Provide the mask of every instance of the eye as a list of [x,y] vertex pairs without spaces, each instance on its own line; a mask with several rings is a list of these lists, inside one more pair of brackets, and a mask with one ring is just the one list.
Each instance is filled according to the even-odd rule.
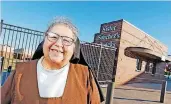
[[59,36],[53,33],[50,33],[49,31],[48,36],[49,38],[53,40],[55,40],[59,38]]
[[49,36],[49,40],[52,41],[56,41],[57,39],[57,37],[55,36]]
[[49,31],[48,36],[51,37],[56,37],[56,36],[54,33],[50,33]]
[[71,38],[67,37],[63,37],[63,44],[66,45],[71,45],[73,41]]
[[63,41],[69,43],[72,41],[69,39],[63,38]]
[[57,37],[56,36],[52,36],[49,38],[57,39]]

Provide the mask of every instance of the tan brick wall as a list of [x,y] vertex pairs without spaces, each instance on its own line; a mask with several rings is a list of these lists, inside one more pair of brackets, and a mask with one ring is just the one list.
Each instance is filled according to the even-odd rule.
[[126,35],[122,35],[121,37],[121,41],[126,41],[131,42],[133,46],[142,47],[148,48],[158,53],[165,55],[167,55],[168,50],[167,46],[162,43],[156,39],[151,36],[147,34],[141,30],[137,28],[125,21],[123,21],[122,32],[122,33]]
[[[123,21],[122,28],[120,44],[118,60],[117,70],[116,77],[116,86],[121,85],[129,81],[135,77],[141,74],[145,71],[145,63],[147,63],[143,61],[142,68],[140,72],[135,71],[136,69],[136,59],[130,58],[124,55],[124,52],[125,48],[130,47],[143,47],[148,48],[162,55],[167,55],[167,50],[168,50],[167,46],[166,46],[157,40],[150,36],[146,34],[146,33],[135,27],[129,23],[125,21]],[[163,74],[163,70],[159,72],[162,74]]]

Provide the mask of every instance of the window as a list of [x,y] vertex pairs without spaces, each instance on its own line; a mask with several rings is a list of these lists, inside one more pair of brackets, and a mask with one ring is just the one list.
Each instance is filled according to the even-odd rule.
[[20,54],[14,53],[14,58],[17,59],[22,59],[23,54]]
[[151,62],[147,61],[145,67],[145,73],[148,73],[150,70],[150,63]]
[[136,67],[136,71],[139,71],[137,72],[141,71],[142,64],[142,60],[139,58],[137,58]]
[[152,74],[153,76],[156,72],[156,63],[154,61],[152,69]]

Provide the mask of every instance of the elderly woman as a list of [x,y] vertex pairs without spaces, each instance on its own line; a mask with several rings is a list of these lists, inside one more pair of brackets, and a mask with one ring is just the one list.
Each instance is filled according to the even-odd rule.
[[27,62],[19,63],[17,64],[16,69],[8,78],[4,85],[1,89],[1,103],[4,104],[62,104],[100,104],[100,99],[99,92],[93,77],[87,66],[71,63],[72,58],[73,58],[76,47],[75,43],[76,43],[78,31],[76,27],[68,20],[64,18],[57,18],[49,27],[45,33],[44,41],[43,46],[43,56],[39,60],[35,60]]

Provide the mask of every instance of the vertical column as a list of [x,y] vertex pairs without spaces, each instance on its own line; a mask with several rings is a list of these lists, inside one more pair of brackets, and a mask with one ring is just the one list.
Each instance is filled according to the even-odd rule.
[[114,91],[114,87],[116,72],[118,59],[118,55],[119,51],[117,48],[115,51],[114,62],[113,71],[112,76],[113,76],[112,80],[108,82],[107,92],[106,97],[106,103],[104,104],[113,104]]
[[163,81],[162,84],[161,92],[160,99],[160,103],[164,103],[164,99],[167,86],[167,81]]
[[145,68],[145,72],[149,72],[149,61],[147,61],[146,64]]
[[112,81],[108,81],[108,85],[107,89],[106,100],[105,104],[113,104],[113,94],[114,96],[113,92],[114,94],[113,86],[113,82]]
[[154,61],[152,70],[152,74],[153,76],[156,72],[156,62],[155,63]]
[[[3,20],[1,20],[0,27],[0,36],[2,39],[1,34],[2,36],[2,32]],[[3,56],[3,45],[2,43],[1,49],[2,51],[1,52],[1,56]]]
[[141,71],[142,64],[142,60],[138,57],[137,58],[136,67],[136,71],[139,71],[137,72]]
[[1,20],[0,29],[0,37],[1,35],[3,23],[3,20]]
[[1,73],[3,69],[4,57],[0,57],[0,67]]
[[99,79],[98,80],[99,75],[99,71],[100,67],[101,57],[103,45],[101,42],[100,50],[100,54],[99,58],[98,62],[99,60],[98,65],[97,78],[97,82]]

